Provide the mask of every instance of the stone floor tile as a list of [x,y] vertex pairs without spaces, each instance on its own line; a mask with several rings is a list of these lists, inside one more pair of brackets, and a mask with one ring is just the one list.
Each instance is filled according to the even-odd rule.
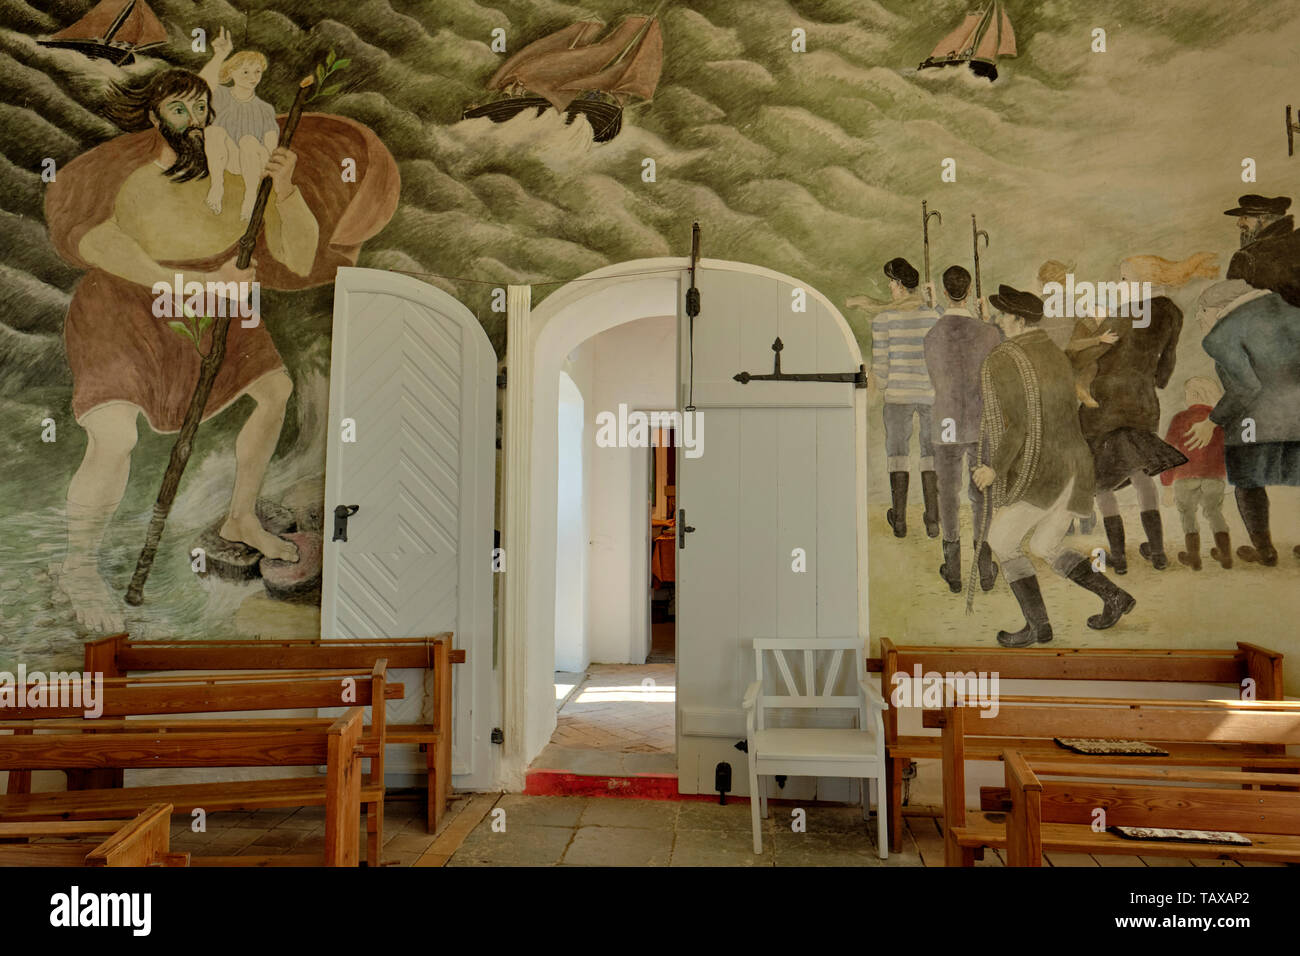
[[[522,794],[504,794],[493,809],[504,809],[507,831],[515,826],[575,827],[589,799],[584,797],[551,796],[526,796]],[[480,827],[490,825],[494,816],[491,812]]]
[[655,830],[632,827],[583,826],[579,828],[563,858],[566,863],[593,866],[665,866],[670,862],[674,835],[671,830]]
[[[507,866],[522,865],[553,865],[559,862],[574,835],[574,828],[557,826],[528,826],[515,824],[505,832],[493,832],[481,824],[452,856],[448,865],[464,865],[485,864]],[[484,823],[490,823],[490,816]]]
[[764,833],[764,845],[762,854],[753,853],[752,832],[736,830],[679,830],[676,835],[670,866],[733,866],[746,867],[763,866],[770,867],[774,865],[773,844]]
[[609,798],[591,799],[579,820],[581,826],[602,826],[673,830],[677,820],[679,801]]

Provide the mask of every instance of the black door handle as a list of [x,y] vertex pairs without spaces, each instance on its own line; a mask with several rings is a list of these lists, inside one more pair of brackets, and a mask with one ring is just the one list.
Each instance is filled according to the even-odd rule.
[[685,549],[685,535],[697,531],[694,527],[686,524],[686,514],[685,509],[680,509],[678,526],[679,532],[679,548]]
[[359,505],[339,505],[334,510],[334,525],[332,541],[347,541],[347,526],[348,518],[359,510]]

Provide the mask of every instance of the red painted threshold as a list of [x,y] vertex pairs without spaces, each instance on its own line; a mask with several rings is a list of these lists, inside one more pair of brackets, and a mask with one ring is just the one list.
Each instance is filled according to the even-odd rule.
[[[597,796],[665,800],[702,801],[717,802],[717,794],[682,794],[678,792],[678,777],[674,774],[649,774],[616,776],[578,774],[566,771],[541,769],[527,771],[525,795]],[[748,798],[728,795],[728,802],[748,803]]]

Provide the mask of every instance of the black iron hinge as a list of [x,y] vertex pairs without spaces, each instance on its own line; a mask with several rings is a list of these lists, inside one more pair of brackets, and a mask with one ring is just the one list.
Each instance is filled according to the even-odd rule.
[[792,381],[846,383],[852,384],[857,388],[867,388],[867,376],[865,365],[860,365],[856,372],[833,373],[786,373],[781,370],[781,352],[784,348],[782,340],[778,337],[772,345],[774,356],[774,371],[769,374],[754,374],[747,372],[740,372],[733,376],[734,380],[746,385],[751,381]]
[[504,741],[504,734],[501,728],[493,728],[491,732],[490,739],[493,744],[502,744]]
[[507,387],[507,369],[503,367],[498,373],[496,380],[496,385],[499,389],[503,389]]

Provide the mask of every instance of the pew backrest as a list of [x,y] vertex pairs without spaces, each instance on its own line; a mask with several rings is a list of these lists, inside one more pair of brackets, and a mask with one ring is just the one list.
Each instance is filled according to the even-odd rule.
[[[881,658],[868,662],[870,669],[880,668],[882,697],[890,703],[897,674],[950,674],[998,674],[999,681],[1026,680],[1171,683],[1225,685],[1224,697],[1240,698],[1247,680],[1256,701],[1283,699],[1283,654],[1241,641],[1232,649],[1000,648],[895,645],[888,637],[880,639]],[[899,707],[892,707],[885,715],[885,735],[891,744],[898,740]]]

